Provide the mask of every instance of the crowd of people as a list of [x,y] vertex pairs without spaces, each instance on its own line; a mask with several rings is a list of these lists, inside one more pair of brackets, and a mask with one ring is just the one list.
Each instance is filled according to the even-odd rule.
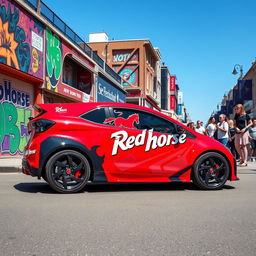
[[237,160],[242,168],[243,167],[247,166],[247,160],[255,161],[256,147],[256,118],[251,119],[249,115],[246,113],[244,108],[242,104],[238,104],[234,107],[235,113],[234,120],[229,120],[223,113],[219,117],[218,123],[213,116],[210,117],[205,127],[203,122],[198,120],[196,125],[192,122],[188,123],[188,127],[200,133],[208,136],[217,140],[230,150]]

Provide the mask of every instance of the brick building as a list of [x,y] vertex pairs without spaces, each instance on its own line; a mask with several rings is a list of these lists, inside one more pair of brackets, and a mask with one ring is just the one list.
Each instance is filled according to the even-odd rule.
[[161,94],[161,56],[159,50],[153,47],[151,43],[148,39],[134,40],[110,41],[105,33],[94,33],[89,35],[90,41],[88,44],[93,50],[96,53],[103,59],[122,77],[124,89],[127,93],[126,98],[127,103],[137,104],[143,106],[155,109],[160,110]]

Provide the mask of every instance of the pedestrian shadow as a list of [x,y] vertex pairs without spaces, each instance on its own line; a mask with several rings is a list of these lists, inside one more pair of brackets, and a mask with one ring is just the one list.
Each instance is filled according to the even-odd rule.
[[[178,183],[119,183],[95,184],[97,183],[91,184],[87,184],[86,187],[79,193],[94,193],[107,192],[105,193],[114,192],[122,192],[135,191],[133,192],[140,191],[194,191],[215,192],[224,190],[235,189],[235,187],[228,185],[224,185],[223,189],[214,191],[209,191],[200,189],[192,183],[183,183]],[[56,194],[59,194],[52,189],[46,182],[36,182],[34,183],[30,182],[28,183],[21,183],[14,185],[15,189],[21,192],[30,193]]]

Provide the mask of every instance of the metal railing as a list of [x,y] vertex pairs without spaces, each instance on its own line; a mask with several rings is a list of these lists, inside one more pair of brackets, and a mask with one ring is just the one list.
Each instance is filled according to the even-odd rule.
[[93,58],[96,63],[103,69],[104,69],[104,61],[100,58],[96,52],[93,52]]
[[121,83],[121,77],[111,68],[105,63],[105,71],[112,77],[117,81],[120,83]]
[[[98,54],[91,49],[81,37],[80,37],[61,19],[46,5],[41,1],[40,2],[40,7],[39,5],[40,12],[39,12],[42,17],[43,17],[49,22],[65,36],[77,46],[88,56],[94,60],[101,68],[119,83],[121,84],[122,80],[120,76],[110,67],[100,58]],[[38,0],[22,0],[27,4],[35,11],[37,11]]]

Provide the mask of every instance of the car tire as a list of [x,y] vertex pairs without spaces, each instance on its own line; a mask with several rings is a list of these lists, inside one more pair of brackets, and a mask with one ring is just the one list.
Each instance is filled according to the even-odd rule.
[[230,170],[230,168],[228,162],[224,156],[219,153],[215,152],[209,152],[200,156],[195,162],[193,166],[193,172],[192,179],[194,184],[201,189],[208,190],[218,190],[222,188],[225,184],[229,176]]
[[75,193],[80,191],[84,188],[88,181],[91,173],[90,165],[86,157],[81,153],[74,150],[64,150],[54,154],[54,155],[50,157],[46,164],[45,172],[47,181],[51,188],[56,191],[60,193]]

